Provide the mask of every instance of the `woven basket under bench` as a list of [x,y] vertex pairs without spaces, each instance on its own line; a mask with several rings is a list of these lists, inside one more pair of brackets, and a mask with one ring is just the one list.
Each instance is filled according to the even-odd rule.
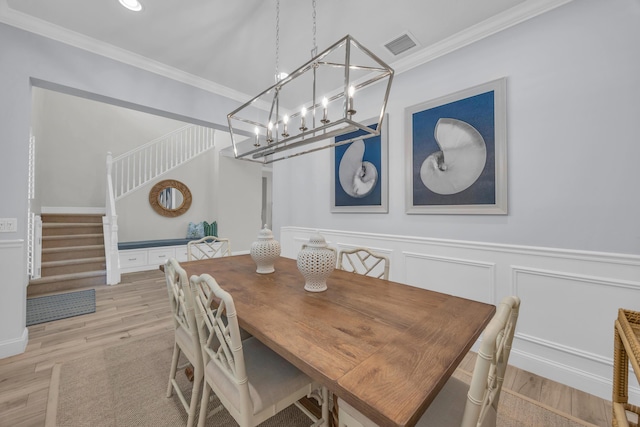
[[618,317],[615,322],[614,335],[614,361],[613,384],[613,418],[612,423],[614,427],[632,426],[638,427],[638,424],[628,421],[626,411],[634,413],[640,417],[640,407],[633,405],[628,402],[628,386],[629,364],[630,361],[637,378],[640,382],[640,312],[631,311],[619,308]]

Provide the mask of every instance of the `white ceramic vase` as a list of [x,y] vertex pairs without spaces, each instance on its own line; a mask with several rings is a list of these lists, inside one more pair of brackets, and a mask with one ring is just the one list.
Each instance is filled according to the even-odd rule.
[[303,245],[297,257],[297,266],[299,270],[305,278],[305,284],[304,289],[310,292],[321,292],[327,289],[326,280],[335,268],[336,262],[336,251],[328,246],[323,236],[317,234],[310,237],[309,243]]
[[259,233],[256,241],[252,243],[250,250],[250,254],[257,267],[256,272],[260,274],[267,274],[275,272],[274,264],[275,260],[280,256],[281,250],[279,242],[275,240],[272,231],[265,225],[264,227]]

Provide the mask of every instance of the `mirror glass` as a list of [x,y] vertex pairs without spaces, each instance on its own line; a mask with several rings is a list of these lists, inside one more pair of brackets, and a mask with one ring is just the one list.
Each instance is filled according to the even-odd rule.
[[187,186],[180,182],[175,180],[163,180],[154,185],[149,194],[149,201],[153,209],[160,215],[168,217],[175,217],[184,214],[189,208],[191,204],[191,193]]
[[158,202],[163,208],[171,210],[179,208],[182,204],[184,200],[183,194],[181,193],[179,189],[172,187],[168,187],[161,191],[158,197]]

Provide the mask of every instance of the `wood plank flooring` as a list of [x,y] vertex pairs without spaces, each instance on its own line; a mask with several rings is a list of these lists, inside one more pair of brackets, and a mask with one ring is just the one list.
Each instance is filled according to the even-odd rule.
[[[125,340],[135,340],[172,329],[171,319],[166,287],[163,274],[159,270],[123,275],[121,284],[114,286],[96,286],[96,312],[90,314],[29,327],[29,342],[25,353],[0,360],[0,427],[44,426],[47,406],[50,399],[50,386],[54,369],[59,369],[59,364],[85,355],[90,352],[121,343]],[[611,426],[611,402],[596,397],[516,368],[508,367],[504,387],[512,390],[544,404],[599,426]],[[461,368],[472,372],[475,356],[471,352],[461,364]],[[51,393],[57,392],[57,387],[51,387]]]

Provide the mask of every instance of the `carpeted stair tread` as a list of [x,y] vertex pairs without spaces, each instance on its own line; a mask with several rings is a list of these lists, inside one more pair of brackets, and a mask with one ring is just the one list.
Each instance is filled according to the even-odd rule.
[[102,257],[97,257],[74,259],[65,260],[42,262],[42,268],[49,267],[55,267],[60,266],[80,264],[84,264],[105,261],[107,257],[101,256]]
[[102,224],[104,214],[41,214],[43,225],[46,223],[73,223],[77,222],[92,223]]
[[42,249],[42,253],[55,253],[60,252],[77,251],[97,249],[104,249],[104,245],[83,245],[79,246],[68,246],[64,247],[44,248]]
[[85,226],[98,227],[103,225],[99,223],[87,222],[75,222],[71,223],[71,222],[67,223],[63,222],[59,222],[55,223],[43,223],[42,226],[44,228],[63,228],[70,227],[68,228],[79,227],[87,227]]
[[101,233],[92,233],[90,234],[65,235],[62,235],[42,236],[43,241],[64,240],[71,240],[81,238],[90,238],[101,237],[104,235]]

